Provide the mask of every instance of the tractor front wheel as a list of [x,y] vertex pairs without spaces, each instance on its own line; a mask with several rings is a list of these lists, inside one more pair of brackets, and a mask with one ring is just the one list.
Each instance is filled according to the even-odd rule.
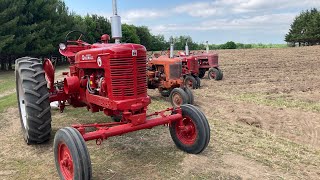
[[197,82],[195,78],[193,76],[189,75],[187,75],[184,80],[184,85],[189,88],[191,89],[195,89],[199,86],[197,86]]
[[210,128],[207,120],[203,113],[199,109],[192,105],[181,105],[182,113],[182,119],[171,123],[170,128],[169,126],[171,136],[176,146],[183,151],[188,152],[186,153],[196,154],[200,153],[207,147],[210,140]]
[[50,137],[51,129],[51,109],[49,99],[49,92],[47,87],[47,83],[45,77],[45,73],[43,70],[43,66],[40,60],[35,58],[25,57],[16,60],[16,69],[15,73],[16,77],[16,88],[21,125],[25,141],[29,144],[39,144],[48,141]]
[[223,76],[223,74],[221,70],[217,68],[211,68],[208,73],[208,77],[211,81],[213,79],[218,80],[222,80]]
[[187,93],[181,88],[175,88],[171,91],[169,99],[173,107],[178,107],[184,104],[187,104],[189,102],[189,98]]
[[91,162],[87,147],[86,148],[85,142],[79,131],[74,128],[69,127],[58,130],[54,139],[54,145],[53,147],[54,151],[55,163],[60,179],[69,180],[77,179],[78,180],[90,180],[92,177],[92,171]]

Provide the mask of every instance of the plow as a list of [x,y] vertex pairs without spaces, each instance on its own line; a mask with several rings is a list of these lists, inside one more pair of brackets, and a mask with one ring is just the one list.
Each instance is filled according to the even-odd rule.
[[[85,142],[95,140],[98,145],[109,138],[144,129],[149,129],[161,125],[167,125],[174,143],[179,149],[188,153],[196,154],[200,153],[207,147],[210,140],[210,128],[206,117],[203,112],[191,104],[181,103],[177,100],[174,106],[147,115],[147,110],[151,100],[147,93],[147,52],[145,47],[139,44],[119,43],[122,36],[121,27],[121,19],[117,12],[117,1],[113,0],[112,35],[115,43],[109,43],[110,35],[102,35],[99,43],[90,44],[84,41],[85,33],[78,31],[72,31],[66,35],[65,41],[59,45],[59,51],[63,56],[67,57],[70,64],[68,72],[63,72],[64,77],[63,81],[54,81],[55,70],[49,58],[41,62],[38,58],[25,57],[16,60],[16,85],[21,124],[24,139],[29,144],[39,144],[47,142],[51,136],[51,113],[50,102],[58,102],[60,111],[63,112],[67,104],[76,108],[85,108],[93,113],[101,112],[113,118],[114,122],[87,124],[76,124],[58,130],[55,135],[53,148],[56,168],[60,178],[65,179],[87,180],[92,178],[92,169],[90,155]],[[190,94],[187,101],[190,102]]]

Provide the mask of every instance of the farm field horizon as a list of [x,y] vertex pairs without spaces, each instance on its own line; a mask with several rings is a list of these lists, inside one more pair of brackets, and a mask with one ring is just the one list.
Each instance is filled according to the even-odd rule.
[[[320,46],[309,47],[252,49],[221,50],[211,51],[219,53],[219,64],[224,73],[224,79],[220,81],[208,80],[207,76],[201,81],[202,87],[193,91],[195,98],[195,104],[206,114],[211,130],[211,140],[207,149],[199,155],[193,155],[185,153],[177,149],[171,139],[168,127],[159,127],[110,138],[104,141],[100,147],[93,142],[87,143],[93,165],[93,179],[317,179],[320,175],[320,59]],[[53,130],[50,141],[44,145],[28,146],[23,140],[16,102],[14,72],[0,72],[0,167],[0,179],[59,179],[55,168],[52,145],[54,134],[58,129],[78,123],[87,123],[112,121],[101,113],[92,114],[84,108],[76,109],[68,106],[63,114],[52,109],[52,126]],[[162,97],[157,90],[147,90],[152,100],[149,111],[160,110],[170,106],[168,99]],[[65,67],[59,67],[56,74],[58,78]]]

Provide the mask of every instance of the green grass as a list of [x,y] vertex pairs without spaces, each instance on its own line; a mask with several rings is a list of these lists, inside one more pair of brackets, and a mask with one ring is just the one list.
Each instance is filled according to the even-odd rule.
[[275,107],[291,108],[295,108],[304,110],[309,111],[320,112],[320,103],[318,102],[314,102],[304,101],[296,99],[288,99],[285,97],[281,96],[275,97],[271,97],[267,95],[263,94],[251,93],[246,93],[248,94],[243,94],[233,97],[237,100],[239,100],[258,104],[270,106]]
[[0,100],[0,113],[4,112],[7,108],[12,106],[16,105],[17,101],[16,93],[12,93],[14,94],[11,94],[7,96],[1,97]]
[[265,44],[260,43],[256,44],[251,44],[252,48],[285,48],[289,46],[286,44]]
[[6,91],[14,89],[15,87],[14,72],[12,71],[8,71],[4,72],[0,72],[0,94]]

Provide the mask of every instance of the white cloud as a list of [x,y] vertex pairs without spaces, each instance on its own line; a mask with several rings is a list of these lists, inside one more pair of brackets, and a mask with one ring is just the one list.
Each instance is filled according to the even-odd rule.
[[278,10],[292,8],[303,8],[320,7],[320,1],[318,0],[241,0],[241,2],[238,1],[240,0],[228,0],[231,1],[236,1],[239,3],[238,5],[233,7],[233,10],[235,10],[235,12],[248,12],[259,11]]
[[218,14],[220,13],[218,8],[212,6],[212,3],[206,2],[197,2],[199,3],[185,4],[181,5],[174,8],[174,12],[179,13],[186,13],[191,16],[196,17],[206,17]]
[[230,19],[224,19],[208,20],[202,21],[197,24],[178,24],[158,25],[151,28],[154,33],[169,33],[181,30],[199,31],[218,30],[242,30],[265,31],[273,31],[282,33],[288,29],[296,14],[292,13],[283,13],[279,14],[259,15],[256,16],[242,18]]
[[122,16],[123,22],[126,23],[134,23],[139,20],[140,21],[142,21],[148,19],[153,19],[167,16],[169,14],[164,11],[150,10],[142,9],[140,10],[131,10],[127,12],[125,12]]
[[320,7],[320,0],[217,0],[212,2],[212,1],[192,3],[186,4],[181,5],[174,8],[174,12],[183,14],[187,14],[194,17],[203,17],[226,16],[241,13],[248,13],[253,12],[262,13],[271,12],[275,10],[280,10],[284,9],[297,8],[302,9],[314,7]]

